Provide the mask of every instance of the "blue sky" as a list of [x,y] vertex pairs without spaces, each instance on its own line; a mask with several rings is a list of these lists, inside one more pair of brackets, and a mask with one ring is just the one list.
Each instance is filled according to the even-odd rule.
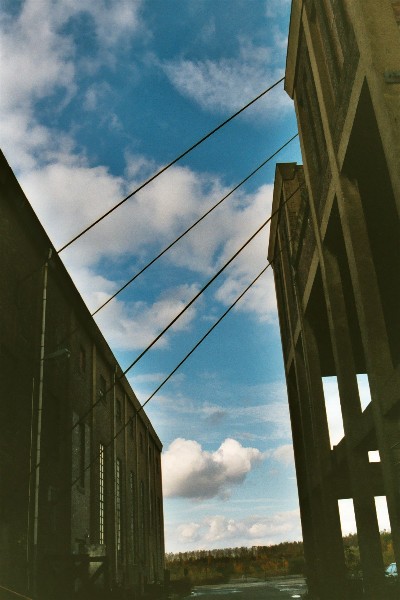
[[[5,0],[1,10],[1,148],[57,249],[128,193],[284,74],[290,2],[286,0],[93,0]],[[272,274],[269,270],[146,408],[164,445],[164,473],[166,545],[167,551],[272,543],[301,538],[291,439]],[[297,131],[293,106],[280,85],[151,184],[60,255],[92,311]],[[97,321],[124,369],[270,215],[275,162],[302,161],[296,140],[97,316]],[[143,402],[267,263],[268,231],[267,227],[128,375],[139,399]]]

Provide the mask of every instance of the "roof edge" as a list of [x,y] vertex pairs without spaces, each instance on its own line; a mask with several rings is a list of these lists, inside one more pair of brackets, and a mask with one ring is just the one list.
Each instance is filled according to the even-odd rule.
[[301,23],[303,7],[303,0],[292,0],[291,12],[290,19],[287,51],[286,60],[285,78],[284,89],[293,100],[294,94],[294,89],[297,66],[298,50]]

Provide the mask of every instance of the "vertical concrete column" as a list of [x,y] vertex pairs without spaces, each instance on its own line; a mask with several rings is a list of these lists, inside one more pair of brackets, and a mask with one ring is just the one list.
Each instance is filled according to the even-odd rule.
[[346,443],[347,459],[352,491],[365,590],[367,596],[373,600],[383,594],[384,570],[376,510],[373,492],[369,475],[369,463],[367,450],[356,448],[354,441],[354,430],[362,415],[357,381],[355,364],[339,266],[336,257],[325,245],[323,249],[323,258],[321,263],[332,345],[336,369]]
[[296,350],[295,331],[299,321],[298,311],[289,311],[293,304],[289,302],[288,295],[292,293],[292,283],[288,258],[289,249],[282,237],[282,229],[278,227],[276,233],[275,261],[279,263],[281,283],[277,288],[278,302],[286,313],[290,346],[286,348],[286,355],[287,361],[285,365],[289,407],[290,412],[295,461],[304,547],[307,570],[307,582],[310,593],[318,595],[323,578],[320,573],[320,564],[321,547],[318,533],[323,529],[319,527],[320,522],[316,515],[320,513],[320,508],[313,500],[312,492],[316,471],[314,463],[317,457],[315,449],[310,413],[300,394],[301,381],[305,380],[301,375],[301,365],[296,360]]
[[363,210],[357,182],[342,175],[340,179],[341,192],[338,196],[338,204],[347,256],[355,298],[369,378],[375,427],[381,458],[382,472],[386,494],[396,560],[400,563],[400,487],[399,474],[394,463],[393,449],[400,438],[399,424],[391,418],[385,416],[385,390],[394,375],[380,295]]
[[314,475],[312,485],[309,489],[310,501],[312,515],[311,520],[315,535],[319,556],[317,567],[319,582],[319,592],[323,600],[335,600],[346,597],[346,587],[343,544],[338,505],[330,476],[330,449],[328,427],[326,419],[325,404],[323,392],[318,350],[313,333],[306,320],[303,320],[303,352],[297,351],[296,356],[296,371],[300,398],[302,398],[303,410],[307,411],[313,434],[306,442],[309,456],[312,452]]
[[318,580],[318,559],[320,550],[318,546],[318,542],[314,525],[311,504],[312,476],[312,458],[307,455],[307,451],[305,445],[306,440],[310,439],[308,435],[304,435],[306,427],[302,413],[295,376],[291,373],[287,373],[287,383],[289,406],[292,428],[292,432],[299,499],[300,512],[302,525],[304,550],[307,570],[306,574],[307,578],[307,583],[310,594],[316,595],[319,589]]
[[[307,541],[315,562],[315,571],[312,583],[323,600],[335,600],[346,597],[345,564],[338,504],[329,478],[330,464],[330,445],[319,361],[319,353],[312,329],[304,319],[302,304],[298,292],[294,274],[290,265],[290,248],[285,246],[285,241],[279,236],[279,248],[282,252],[282,270],[286,295],[286,306],[290,307],[287,297],[290,287],[293,291],[296,313],[289,315],[294,361],[297,394],[299,401],[298,410],[301,420],[294,429],[294,440],[296,444],[296,434],[302,437],[302,449],[305,459],[304,467],[306,478],[299,487],[305,495],[303,501],[306,517],[302,520],[304,536]],[[300,325],[301,336],[296,344],[294,330]]]

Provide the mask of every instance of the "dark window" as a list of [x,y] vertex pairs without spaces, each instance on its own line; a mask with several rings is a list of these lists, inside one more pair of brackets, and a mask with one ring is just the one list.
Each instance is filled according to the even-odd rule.
[[145,500],[145,494],[144,483],[142,479],[140,482],[140,501],[141,507],[140,505],[141,511],[140,517],[141,539],[141,555],[145,560],[146,554],[146,541],[145,518],[146,513]]
[[79,483],[81,487],[85,487],[85,479],[86,463],[85,459],[86,449],[86,436],[85,423],[79,423]]
[[121,402],[118,398],[116,401],[116,417],[117,421],[121,422],[122,420],[122,407]]
[[115,488],[116,510],[116,523],[117,545],[117,551],[121,553],[122,547],[122,497],[121,492],[122,470],[122,463],[121,459],[116,458],[115,475]]
[[103,401],[104,403],[106,400],[106,382],[105,378],[101,375],[100,374],[99,381],[99,399]]
[[82,345],[81,347],[80,345],[79,358],[79,368],[81,373],[85,373],[86,371],[86,352]]
[[104,545],[105,539],[105,446],[100,443],[99,450],[99,543]]
[[131,529],[131,533],[132,555],[133,561],[134,563],[136,558],[135,537],[135,480],[134,473],[132,470],[130,473],[130,480],[131,502],[131,518],[130,523]]

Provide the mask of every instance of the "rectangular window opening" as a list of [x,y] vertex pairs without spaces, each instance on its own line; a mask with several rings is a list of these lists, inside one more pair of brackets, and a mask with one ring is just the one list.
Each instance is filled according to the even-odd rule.
[[116,401],[116,418],[118,422],[121,422],[122,420],[122,405],[120,400],[118,398]]
[[386,496],[375,496],[375,503],[377,515],[379,530],[381,532],[390,532],[391,528],[387,504]]
[[379,450],[375,450],[371,451],[368,451],[368,455],[369,461],[370,463],[375,462],[381,462]]
[[328,376],[322,378],[325,401],[331,448],[339,443],[344,436],[344,430],[338,385],[336,376]]
[[83,346],[80,346],[79,357],[79,366],[81,374],[86,372],[86,352]]
[[365,372],[361,374],[357,374],[357,381],[362,411],[364,411],[371,402],[371,397],[368,376]]
[[104,528],[105,520],[105,473],[104,469],[105,463],[105,446],[100,442],[99,453],[99,544],[103,545],[104,541],[105,527]]
[[106,402],[106,382],[105,378],[101,375],[99,377],[99,398],[102,402]]
[[86,436],[85,423],[79,423],[79,483],[82,488],[86,487],[85,486],[86,459]]
[[144,483],[142,479],[140,482],[140,516],[141,538],[141,554],[142,558],[146,559],[146,538],[145,517],[146,513],[145,498],[145,494]]
[[122,547],[122,510],[121,502],[122,504],[121,487],[121,481],[122,463],[121,459],[117,458],[115,468],[115,489],[116,511],[116,533],[117,551],[121,553]]
[[131,530],[131,534],[132,556],[133,562],[134,564],[136,559],[135,536],[135,482],[134,473],[132,470],[130,473],[130,481],[131,503],[131,518],[130,522]]
[[389,516],[386,496],[376,496],[374,497],[381,542],[382,556],[385,569],[385,573],[387,577],[397,577],[397,569],[393,547],[393,543],[391,531],[391,526]]
[[349,575],[357,577],[361,570],[360,552],[359,549],[357,531],[354,508],[353,499],[342,499],[338,501],[339,510],[342,533],[346,567]]

